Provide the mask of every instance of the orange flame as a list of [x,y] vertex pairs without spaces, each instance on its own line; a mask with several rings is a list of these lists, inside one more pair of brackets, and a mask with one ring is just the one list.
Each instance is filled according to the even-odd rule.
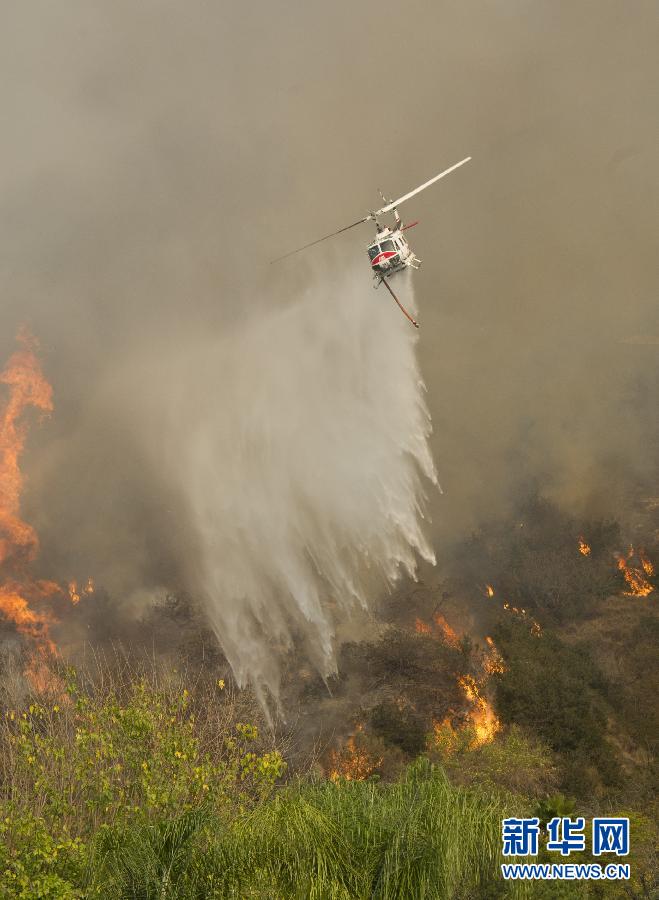
[[591,548],[589,544],[584,540],[583,536],[579,536],[578,540],[579,552],[584,556],[591,556]]
[[33,407],[45,415],[52,411],[52,389],[44,377],[35,354],[37,343],[25,330],[17,335],[22,347],[12,355],[0,377],[0,383],[9,386],[9,398],[0,416],[0,567],[11,561],[22,563],[33,561],[38,551],[38,539],[35,530],[20,518],[19,509],[23,480],[19,465],[27,434],[27,426],[23,419],[24,413],[28,407]]
[[488,646],[489,650],[485,660],[485,670],[488,675],[498,674],[502,674],[508,670],[493,640],[489,635],[485,639]]
[[[630,546],[628,553],[624,555],[619,555],[617,564],[618,568],[622,573],[629,589],[623,592],[625,596],[645,597],[653,592],[654,587],[647,579],[654,574],[654,566],[647,558],[642,549],[636,554],[634,547]],[[639,565],[630,565],[630,561],[636,556],[638,560]]]
[[454,647],[459,647],[460,639],[458,635],[449,624],[444,616],[440,613],[436,612],[433,617],[434,626],[417,617],[415,621],[415,630],[418,634],[431,635],[438,629],[441,634],[442,638],[445,642]]
[[329,756],[329,780],[336,782],[341,779],[349,781],[363,781],[372,776],[382,763],[384,759],[373,757],[358,740],[358,736],[363,732],[363,726],[358,724],[355,734],[348,738],[345,747],[340,750],[331,750]]
[[432,721],[433,729],[432,740],[436,748],[441,750],[447,756],[452,756],[458,750],[460,743],[458,731],[453,726],[450,714],[441,721],[435,720]]
[[483,694],[481,688],[475,678],[469,674],[459,677],[458,682],[471,706],[470,719],[475,732],[474,747],[478,747],[491,742],[501,727],[500,722],[487,698]]
[[[19,466],[27,435],[26,411],[31,407],[46,416],[53,411],[52,388],[45,378],[36,355],[38,343],[25,329],[17,335],[20,347],[10,358],[0,377],[0,384],[8,387],[8,397],[4,407],[0,408],[0,578],[0,615],[15,625],[17,631],[35,641],[35,651],[25,673],[37,691],[53,683],[53,678],[48,676],[48,659],[58,654],[49,632],[50,627],[56,620],[52,611],[43,602],[63,594],[62,588],[54,582],[33,579],[27,570],[29,564],[36,559],[40,547],[36,530],[20,518],[20,501],[23,485],[23,477]],[[74,604],[80,599],[73,581],[69,588],[69,595]]]
[[494,596],[495,592],[494,588],[491,585],[487,584],[486,587],[486,593],[487,597],[491,598]]
[[417,617],[415,623],[415,631],[419,634],[429,635],[432,634],[432,626]]
[[441,630],[444,641],[454,647],[458,647],[460,639],[455,631],[451,627],[445,618],[441,613],[437,612],[434,616],[434,621],[437,627]]
[[[528,621],[529,616],[526,609],[513,606],[511,606],[506,600],[502,605],[505,610],[512,613],[520,618]],[[542,633],[542,628],[536,620],[531,619],[531,624],[530,633],[536,637],[540,637]]]

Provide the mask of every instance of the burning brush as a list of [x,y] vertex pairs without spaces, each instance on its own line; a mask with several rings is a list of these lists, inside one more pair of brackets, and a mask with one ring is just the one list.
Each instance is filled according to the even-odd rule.
[[[80,600],[74,581],[67,591],[54,582],[32,578],[30,567],[37,557],[39,549],[39,539],[33,527],[20,518],[20,507],[23,479],[19,464],[27,436],[26,412],[31,408],[46,416],[53,411],[52,388],[44,376],[37,357],[38,343],[25,329],[18,334],[19,349],[14,352],[0,376],[0,384],[7,387],[7,398],[0,410],[0,616],[14,625],[17,632],[31,639],[33,650],[26,674],[34,690],[42,691],[54,685],[49,663],[59,655],[50,634],[50,628],[57,620],[51,601],[67,597],[75,604]],[[85,594],[94,591],[91,579],[84,589]]]
[[[649,596],[656,589],[651,579],[656,575],[654,566],[642,548],[636,550],[632,544],[626,553],[617,553],[615,556],[617,568],[622,575],[626,584],[627,589],[623,591],[624,596],[641,598]],[[578,548],[583,557],[591,557],[591,547],[581,535],[578,539]]]
[[[492,638],[486,636],[486,647],[480,655],[481,674],[478,678],[471,674],[460,675],[457,680],[464,698],[467,711],[468,726],[473,729],[474,735],[471,746],[476,747],[493,741],[501,726],[488,697],[489,691],[488,681],[491,676],[505,672],[506,666]],[[433,626],[417,618],[415,626],[416,633],[436,636],[442,639],[444,643],[456,649],[460,648],[461,639],[442,614],[437,611],[433,617]],[[439,729],[452,729],[452,716],[450,715],[441,723],[433,722],[433,728],[436,736]],[[487,596],[492,597],[495,591],[488,585]]]
[[649,579],[655,574],[654,566],[641,548],[637,552],[631,545],[626,555],[620,554],[617,558],[618,569],[622,574],[629,589],[623,592],[625,596],[636,597],[647,597],[654,591],[654,586]]

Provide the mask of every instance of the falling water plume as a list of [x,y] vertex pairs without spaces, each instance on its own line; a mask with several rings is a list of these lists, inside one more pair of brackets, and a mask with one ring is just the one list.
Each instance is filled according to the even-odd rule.
[[[167,480],[182,498],[194,550],[190,582],[204,600],[210,621],[240,683],[252,682],[260,696],[277,695],[280,656],[297,643],[324,677],[335,671],[336,625],[346,625],[355,611],[395,583],[404,570],[414,577],[419,556],[433,562],[433,552],[424,534],[425,486],[437,484],[428,442],[431,426],[416,351],[417,335],[384,290],[372,291],[362,273],[326,279],[287,307],[252,316],[235,334],[214,339],[185,353],[175,368],[174,385],[168,390],[165,435]],[[410,278],[399,276],[396,289],[413,310],[415,305]]]

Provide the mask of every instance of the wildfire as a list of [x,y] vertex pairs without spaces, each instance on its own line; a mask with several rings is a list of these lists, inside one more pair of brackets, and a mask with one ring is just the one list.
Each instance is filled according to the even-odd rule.
[[70,601],[73,605],[77,605],[80,601],[82,595],[94,594],[94,580],[90,577],[82,588],[78,591],[78,584],[76,580],[72,580],[68,585],[68,593]]
[[[623,592],[625,596],[645,597],[653,592],[654,587],[648,578],[654,575],[654,567],[641,548],[637,553],[631,545],[626,555],[619,554],[617,564],[619,569],[622,573],[629,589]],[[631,559],[637,558],[637,565],[630,565]]]
[[329,756],[329,779],[335,782],[341,779],[349,781],[363,781],[373,775],[383,762],[382,758],[373,757],[363,745],[363,725],[358,725],[355,734],[348,738],[345,746],[340,750],[331,750]]
[[477,681],[472,675],[464,675],[457,681],[464,692],[465,696],[472,706],[469,716],[476,735],[474,742],[475,748],[491,742],[501,727],[501,724],[488,700],[484,697]]
[[435,625],[439,628],[446,643],[454,647],[458,647],[460,639],[455,631],[451,627],[445,618],[441,613],[437,612],[434,616]]
[[[519,608],[515,606],[511,606],[511,604],[506,601],[502,605],[504,610],[512,613],[518,617],[528,621],[529,617],[527,610],[524,608]],[[542,628],[538,622],[534,619],[530,619],[531,624],[530,629],[531,634],[536,637],[540,637],[542,633]]]
[[[469,749],[475,749],[493,741],[501,726],[500,722],[487,698],[483,694],[482,688],[473,676],[466,675],[459,678],[459,683],[471,708],[469,714],[469,727],[473,732],[473,737],[469,736]],[[449,756],[455,753],[461,746],[465,747],[466,743],[460,729],[453,727],[452,716],[448,715],[441,721],[433,720],[433,737],[434,745],[444,753]]]
[[[49,676],[48,659],[58,654],[48,629],[56,620],[46,602],[64,594],[61,587],[54,582],[34,579],[28,571],[29,564],[36,559],[39,548],[38,537],[33,527],[20,518],[20,507],[23,479],[19,464],[27,436],[26,411],[32,407],[44,416],[53,412],[52,389],[43,374],[36,354],[38,347],[37,341],[25,329],[18,334],[19,348],[10,358],[0,377],[0,383],[8,388],[8,397],[4,406],[0,408],[0,615],[14,624],[18,632],[32,639],[35,651],[25,673],[36,691],[53,685],[53,679]],[[73,581],[69,588],[69,598],[76,604],[80,598]]]
[[453,726],[450,714],[441,721],[435,720],[432,721],[433,729],[432,740],[435,748],[440,750],[444,756],[451,756],[456,753],[460,746],[461,742],[459,733]]
[[0,376],[0,383],[9,387],[9,398],[0,416],[0,567],[10,562],[23,564],[34,559],[38,551],[38,539],[35,530],[20,518],[19,509],[23,480],[19,465],[27,434],[27,427],[23,417],[27,407],[33,407],[46,416],[53,410],[52,389],[44,377],[35,354],[36,342],[27,332],[23,331],[17,336],[22,347],[12,355]]
[[459,647],[460,638],[456,632],[451,627],[446,619],[441,613],[438,612],[433,615],[433,624],[426,623],[421,619],[417,617],[415,621],[415,631],[419,634],[428,635],[432,635],[438,631],[440,632],[443,639],[446,643],[454,647]]
[[477,747],[492,741],[500,728],[500,722],[488,700],[483,695],[482,690],[475,678],[470,675],[460,676],[458,681],[467,699],[472,707],[470,713],[471,724],[475,731],[473,746]]
[[507,668],[493,640],[489,635],[485,639],[489,649],[489,653],[486,655],[485,664],[485,670],[488,675],[501,674],[507,671]]
[[587,557],[591,555],[591,548],[589,544],[584,540],[583,536],[579,536],[578,541],[579,551],[583,556]]
[[494,596],[495,592],[494,588],[491,585],[487,584],[486,587],[486,595],[488,598],[492,598]]

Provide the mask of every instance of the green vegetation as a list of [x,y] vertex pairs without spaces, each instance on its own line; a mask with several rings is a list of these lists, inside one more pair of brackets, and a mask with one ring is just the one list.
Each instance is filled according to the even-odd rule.
[[167,832],[169,819],[193,822],[201,809],[213,809],[216,816],[231,816],[265,799],[287,767],[278,751],[265,747],[255,726],[236,722],[234,704],[222,700],[223,683],[196,687],[193,697],[176,676],[162,682],[139,674],[107,689],[92,685],[82,690],[71,671],[62,694],[53,703],[32,702],[26,708],[6,709],[0,730],[1,770],[0,817],[3,841],[0,851],[0,895],[32,897],[80,897],[74,886],[91,883],[98,870],[97,847],[109,845],[111,835],[132,833],[156,825]]
[[[574,887],[549,894],[543,886],[505,885],[499,876],[501,819],[507,815],[552,815],[558,810],[575,811],[575,802],[555,792],[556,772],[550,750],[513,726],[495,742],[474,748],[471,729],[438,729],[419,758],[388,783],[376,778],[353,781],[308,775],[288,777],[284,758],[257,726],[236,720],[245,711],[220,682],[199,682],[186,690],[181,678],[134,675],[118,685],[115,679],[82,687],[70,672],[66,686],[56,700],[6,708],[0,730],[1,769],[0,820],[0,896],[60,900],[79,898],[160,898],[269,898],[427,898],[436,900],[509,897],[600,897],[595,888]],[[640,874],[651,872],[654,825],[633,812]]]
[[84,692],[71,676],[64,695],[55,702],[6,711],[0,738],[3,755],[1,812],[0,895],[31,898],[339,897],[473,897],[486,885],[497,885],[501,818],[510,809],[496,793],[452,785],[440,768],[421,758],[395,784],[295,779],[276,789],[286,769],[281,753],[264,743],[255,726],[232,722],[235,710],[218,685],[193,696],[176,678],[161,684],[142,676],[118,690]]
[[605,686],[601,674],[584,647],[571,647],[565,644],[553,633],[545,632],[540,641],[531,635],[524,622],[513,618],[501,622],[494,632],[494,638],[506,663],[506,671],[497,676],[497,710],[505,723],[516,723],[530,729],[559,756],[562,762],[562,787],[571,793],[586,797],[601,783],[607,787],[617,786],[621,778],[615,752],[606,738],[607,718],[602,696]]

